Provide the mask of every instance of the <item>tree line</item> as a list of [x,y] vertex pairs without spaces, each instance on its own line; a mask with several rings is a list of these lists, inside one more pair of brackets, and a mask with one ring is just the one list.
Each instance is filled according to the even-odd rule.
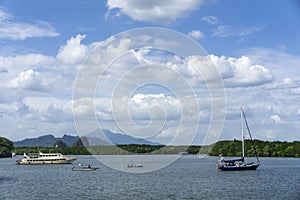
[[[249,140],[245,140],[245,155],[251,157],[255,156],[255,149],[258,157],[300,157],[300,142],[298,141],[291,142],[273,141]],[[209,153],[209,155],[214,156],[220,156],[218,155],[227,156],[238,157],[242,156],[242,142],[238,140],[233,140],[229,141],[221,141],[216,143],[213,147]]]
[[[240,140],[228,140],[216,142],[215,144],[203,146],[198,145],[188,146],[176,146],[154,145],[144,145],[134,144],[110,146],[109,145],[99,146],[89,146],[85,147],[79,139],[71,146],[67,146],[63,143],[57,140],[53,146],[54,147],[13,147],[13,142],[0,136],[0,152],[4,153],[7,152],[13,152],[20,156],[24,153],[36,153],[40,151],[46,153],[54,153],[59,152],[68,155],[84,155],[97,154],[101,155],[138,154],[207,154],[211,156],[217,156],[221,155],[223,156],[238,157],[242,156],[242,145]],[[245,152],[246,156],[251,157],[255,156],[255,151],[259,157],[300,157],[300,141],[288,142],[277,141],[245,140]]]

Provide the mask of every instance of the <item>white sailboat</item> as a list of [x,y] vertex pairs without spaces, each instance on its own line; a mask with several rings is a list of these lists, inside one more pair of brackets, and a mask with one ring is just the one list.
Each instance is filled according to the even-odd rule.
[[249,134],[251,141],[252,139],[252,138],[246,117],[243,109],[241,107],[241,120],[242,128],[241,126],[242,132],[242,158],[230,160],[224,160],[223,156],[220,160],[219,160],[217,165],[219,170],[226,171],[232,171],[251,170],[256,170],[259,166],[260,165],[258,157],[257,157],[255,148],[254,147],[254,151],[257,161],[257,163],[251,162],[252,163],[247,163],[245,159],[245,145],[244,138],[245,140],[244,133],[244,122],[245,124]]

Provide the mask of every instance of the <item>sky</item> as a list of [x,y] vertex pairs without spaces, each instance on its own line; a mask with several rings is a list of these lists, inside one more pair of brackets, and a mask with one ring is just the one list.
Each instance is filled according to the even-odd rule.
[[299,140],[300,120],[300,3],[295,0],[254,1],[190,0],[154,1],[114,0],[67,1],[49,0],[0,0],[0,136],[9,138],[14,141],[50,134],[60,137],[65,134],[81,136],[100,128],[166,144],[208,144],[218,140],[233,139],[241,139],[240,106],[244,109],[253,136],[255,139],[289,141]]

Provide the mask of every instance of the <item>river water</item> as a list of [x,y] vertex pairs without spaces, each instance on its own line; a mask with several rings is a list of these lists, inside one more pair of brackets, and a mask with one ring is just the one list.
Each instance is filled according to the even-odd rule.
[[[133,173],[123,172],[107,167],[91,156],[75,156],[79,159],[71,165],[48,165],[26,166],[16,165],[15,160],[21,157],[0,159],[0,199],[114,199],[300,199],[300,159],[292,158],[260,158],[261,166],[255,171],[226,172],[218,171],[216,168],[217,157],[206,157],[201,159],[195,155],[183,156],[172,164],[160,170],[147,173]],[[94,167],[100,167],[95,171],[71,171],[72,166],[76,166],[80,162],[90,164]],[[157,155],[158,160],[164,161],[164,155]],[[147,155],[142,157],[147,159]]]

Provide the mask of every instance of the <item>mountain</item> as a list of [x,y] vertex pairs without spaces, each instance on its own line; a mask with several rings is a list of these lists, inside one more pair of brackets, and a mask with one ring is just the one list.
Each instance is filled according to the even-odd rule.
[[70,146],[78,139],[80,138],[77,136],[73,136],[64,134],[62,138],[56,138],[58,139],[65,143],[67,146]]
[[[90,146],[97,145],[108,145],[112,143],[116,145],[133,144],[137,144],[156,145],[161,145],[161,144],[156,142],[152,142],[147,140],[142,139],[133,137],[125,134],[115,133],[108,130],[104,130],[96,129],[96,130],[86,135],[87,139],[88,137],[88,142]],[[102,136],[104,135],[105,137]]]
[[[137,138],[127,135],[118,133],[114,133],[108,130],[104,130],[96,129],[96,130],[83,136],[84,137],[83,142],[86,145],[92,146],[99,145],[109,145],[113,144],[117,145],[128,144],[139,144],[156,145],[160,145],[159,143],[153,142],[146,140]],[[68,146],[70,146],[76,142],[78,143],[78,141],[79,137],[77,136],[65,135],[64,136],[60,138],[56,138],[52,135],[45,135],[37,138],[33,138],[25,139],[21,141],[17,141],[13,143],[15,147],[29,146],[27,147],[34,146],[49,147],[53,147],[53,146],[56,141],[56,140],[60,140],[66,144]]]
[[67,146],[69,146],[79,137],[77,136],[64,135],[62,138],[56,138],[52,135],[45,135],[37,138],[33,138],[25,139],[21,141],[18,141],[14,142],[14,146],[17,147],[27,146],[29,147],[34,146],[49,147],[53,147],[53,146],[56,141],[56,140],[60,140],[65,143],[66,143]]

